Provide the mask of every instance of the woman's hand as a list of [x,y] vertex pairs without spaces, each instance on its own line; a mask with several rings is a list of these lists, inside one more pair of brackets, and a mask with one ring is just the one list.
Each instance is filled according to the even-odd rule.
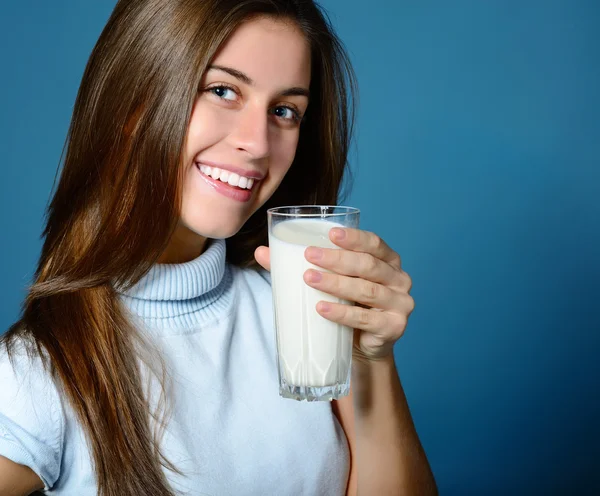
[[[342,299],[357,303],[354,306],[320,301],[317,305],[317,312],[327,319],[355,329],[353,358],[365,361],[376,361],[392,356],[394,343],[404,334],[409,316],[415,308],[414,300],[409,294],[412,284],[410,276],[401,269],[401,257],[394,251],[376,234],[358,229],[346,228],[333,228],[329,234],[331,241],[342,249],[332,249],[308,247],[305,252],[306,259],[315,265],[331,271],[331,273],[310,269],[305,272],[304,279],[309,286]],[[254,254],[257,260],[265,269],[270,270],[268,247],[259,247]]]

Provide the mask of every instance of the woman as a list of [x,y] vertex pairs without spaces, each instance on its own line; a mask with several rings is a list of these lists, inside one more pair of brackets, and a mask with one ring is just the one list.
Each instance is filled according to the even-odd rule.
[[120,0],[91,55],[76,101],[61,178],[48,210],[44,244],[34,282],[24,303],[22,317],[2,338],[0,420],[0,494],[13,496],[43,490],[57,495],[154,496],[181,494],[240,495],[435,494],[433,477],[415,431],[395,368],[392,351],[413,308],[408,275],[401,270],[399,256],[374,234],[356,230],[343,230],[344,238],[332,238],[343,250],[322,252],[310,260],[334,273],[307,272],[306,283],[363,305],[354,307],[318,308],[324,317],[356,328],[351,396],[329,403],[297,403],[277,396],[265,209],[281,204],[335,204],[344,174],[352,119],[347,106],[354,82],[348,60],[325,18],[310,0]]

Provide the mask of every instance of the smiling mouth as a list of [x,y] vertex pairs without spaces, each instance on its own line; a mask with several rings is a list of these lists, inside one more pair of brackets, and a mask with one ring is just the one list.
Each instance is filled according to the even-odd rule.
[[252,190],[257,181],[252,178],[248,178],[226,170],[215,167],[211,167],[200,163],[195,163],[196,166],[202,174],[211,178],[216,181],[218,181],[240,190]]

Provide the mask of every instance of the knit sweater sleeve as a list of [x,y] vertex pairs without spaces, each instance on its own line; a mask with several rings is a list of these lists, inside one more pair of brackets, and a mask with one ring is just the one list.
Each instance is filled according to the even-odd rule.
[[0,454],[14,462],[31,468],[40,478],[44,484],[45,491],[52,488],[60,474],[65,421],[58,391],[53,381],[43,367],[39,357],[33,358],[28,357],[23,345],[19,344],[16,348],[11,362],[4,347],[0,347]]

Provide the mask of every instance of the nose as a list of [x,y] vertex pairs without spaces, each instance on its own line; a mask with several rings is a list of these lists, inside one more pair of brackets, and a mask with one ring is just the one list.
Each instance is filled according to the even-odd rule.
[[239,111],[235,128],[230,137],[233,145],[240,151],[245,152],[250,155],[252,159],[259,159],[267,157],[270,153],[269,132],[269,122],[267,110],[258,105],[249,105]]

